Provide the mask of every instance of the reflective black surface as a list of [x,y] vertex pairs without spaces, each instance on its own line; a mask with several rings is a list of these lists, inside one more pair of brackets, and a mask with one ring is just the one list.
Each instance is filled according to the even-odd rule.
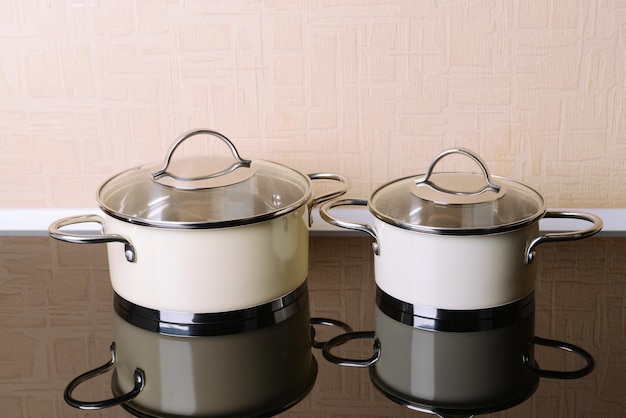
[[[82,418],[87,417],[127,418],[133,416],[121,407],[100,411],[82,411],[68,405],[63,399],[63,390],[71,380],[83,372],[97,367],[110,357],[109,346],[116,339],[113,325],[115,296],[111,288],[105,246],[87,246],[59,243],[47,237],[0,237],[0,400],[3,405],[2,416],[19,417]],[[624,393],[626,370],[626,348],[624,289],[626,273],[626,240],[613,238],[594,238],[583,244],[545,245],[537,261],[538,277],[535,295],[535,334],[547,338],[571,342],[588,350],[596,360],[595,370],[589,375],[573,381],[542,379],[531,397],[508,409],[479,416],[497,418],[553,418],[621,416],[626,407]],[[376,329],[374,313],[377,307],[370,238],[311,238],[308,286],[311,316],[342,319],[356,331]],[[278,416],[295,418],[342,417],[428,417],[436,411],[414,410],[392,400],[371,381],[369,370],[341,367],[326,361],[319,350],[312,349],[318,368],[317,378],[310,394]],[[554,366],[555,371],[584,367],[584,362],[536,346],[535,361],[542,367]],[[95,380],[75,394],[81,398],[96,400],[112,396],[110,375]],[[371,342],[359,345],[344,344],[338,354],[367,357],[371,354]],[[316,337],[320,342],[341,332],[322,327]]]

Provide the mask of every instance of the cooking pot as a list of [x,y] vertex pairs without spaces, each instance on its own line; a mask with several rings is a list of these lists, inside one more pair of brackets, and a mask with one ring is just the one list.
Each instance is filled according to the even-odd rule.
[[[586,375],[594,369],[594,358],[583,349],[567,343],[536,337],[534,333],[534,291],[519,301],[493,308],[465,312],[438,310],[435,317],[423,317],[401,309],[403,303],[378,289],[375,331],[342,334],[330,340],[323,348],[324,357],[332,362],[346,366],[369,367],[370,379],[387,397],[409,408],[426,412],[433,412],[446,416],[464,416],[488,413],[510,408],[531,396],[537,388],[540,378],[575,379]],[[567,371],[542,369],[537,363],[534,353],[535,345],[560,348],[581,357],[584,363],[580,369]],[[374,354],[368,359],[346,359],[333,354],[336,347],[349,341],[362,338],[374,339]]]
[[[325,344],[313,341],[313,324],[337,325],[349,331],[349,327],[339,321],[310,318],[306,285],[302,285],[295,291],[284,297],[263,305],[234,312],[190,316],[179,312],[160,312],[134,305],[116,294],[114,300],[114,329],[115,341],[111,347],[112,359],[104,365],[77,377],[66,388],[64,396],[67,403],[79,409],[102,409],[119,405],[134,415],[142,417],[237,417],[270,416],[291,407],[307,395],[316,380],[317,364],[311,352],[311,344]],[[102,401],[84,401],[76,399],[73,393],[79,385],[112,369],[111,386],[114,398]]]
[[[113,290],[136,305],[162,310],[202,313],[219,312],[255,306],[289,293],[305,281],[308,269],[308,230],[313,206],[346,192],[346,179],[339,175],[321,173],[306,175],[274,162],[242,159],[231,141],[220,133],[209,130],[196,130],[185,133],[174,142],[163,163],[155,163],[129,169],[106,180],[98,190],[97,201],[105,216],[93,215],[75,216],[58,220],[50,226],[49,233],[53,238],[72,243],[108,243],[109,267]],[[171,158],[176,150],[186,139],[201,134],[207,134],[222,140],[232,152],[235,163],[218,158]],[[341,190],[312,198],[311,180],[331,180],[340,182]],[[90,235],[74,233],[61,228],[86,222],[99,223],[103,233]]]
[[[365,232],[374,238],[375,278],[377,284],[384,292],[411,304],[446,309],[481,309],[508,303],[524,297],[534,289],[536,272],[533,262],[536,247],[542,243],[587,238],[602,229],[602,220],[593,214],[578,212],[546,211],[543,197],[530,187],[510,179],[491,175],[484,161],[471,151],[461,147],[443,152],[433,160],[424,175],[401,178],[386,184],[374,191],[369,200],[359,199],[346,199],[331,201],[323,205],[320,210],[321,217],[330,224],[349,229]],[[539,234],[539,221],[543,218],[576,218],[593,224],[586,229],[570,232]],[[436,165],[442,158],[455,154],[467,156],[478,164],[482,173],[433,172]],[[373,225],[342,220],[330,212],[332,208],[349,205],[367,206],[374,219]]]

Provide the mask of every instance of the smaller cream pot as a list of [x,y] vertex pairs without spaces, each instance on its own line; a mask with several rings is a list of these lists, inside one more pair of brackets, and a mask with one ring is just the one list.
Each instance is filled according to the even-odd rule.
[[[506,304],[524,297],[535,289],[536,269],[533,263],[536,247],[542,243],[575,240],[590,237],[602,229],[602,220],[593,214],[577,212],[546,211],[543,197],[532,188],[510,179],[491,175],[484,161],[470,150],[459,148],[446,151],[435,158],[424,175],[408,177],[393,181],[376,189],[369,199],[341,199],[328,202],[320,208],[321,217],[330,224],[348,229],[365,232],[373,238],[375,276],[376,284],[386,293],[411,304],[444,309],[480,309]],[[482,173],[434,172],[435,165],[443,158],[455,154],[469,157],[478,164]],[[543,218],[575,218],[592,224],[587,228],[578,231],[540,234],[539,221]],[[338,217],[333,208],[352,205],[367,206],[374,219],[373,225],[352,222]]]

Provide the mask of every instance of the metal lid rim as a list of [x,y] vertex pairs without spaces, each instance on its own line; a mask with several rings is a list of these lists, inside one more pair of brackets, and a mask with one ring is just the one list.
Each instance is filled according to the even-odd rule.
[[130,224],[148,227],[177,230],[197,230],[218,229],[251,225],[279,218],[297,210],[306,204],[311,198],[310,192],[306,199],[302,199],[291,205],[280,210],[251,217],[220,221],[187,222],[150,220],[138,217],[126,215],[116,211],[104,205],[99,200],[99,207],[103,212],[113,218]]
[[114,218],[124,222],[136,225],[161,228],[166,229],[215,229],[250,225],[263,222],[281,217],[291,212],[295,211],[311,200],[312,196],[312,190],[311,179],[306,175],[297,170],[293,169],[282,164],[270,161],[260,160],[255,161],[280,167],[291,172],[296,175],[300,176],[306,183],[306,188],[303,192],[303,196],[291,204],[278,210],[242,218],[229,219],[217,221],[202,221],[196,222],[152,220],[123,213],[112,208],[103,202],[101,197],[104,188],[113,181],[126,173],[140,169],[147,169],[158,163],[150,163],[142,165],[122,171],[106,179],[99,187],[96,194],[98,205],[104,213]]
[[531,217],[519,221],[506,224],[489,227],[463,228],[447,228],[423,226],[404,222],[398,222],[375,211],[370,207],[370,213],[378,219],[390,225],[406,230],[417,232],[426,233],[434,235],[457,235],[468,236],[475,235],[477,236],[498,234],[520,229],[532,224],[543,217],[546,212],[545,208]]

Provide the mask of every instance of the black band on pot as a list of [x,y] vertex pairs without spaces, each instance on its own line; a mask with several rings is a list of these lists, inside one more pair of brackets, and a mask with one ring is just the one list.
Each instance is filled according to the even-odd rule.
[[508,326],[534,313],[535,303],[534,290],[522,298],[510,303],[489,308],[470,310],[455,310],[441,309],[416,305],[399,300],[383,291],[377,286],[376,301],[378,308],[385,314],[393,319],[416,328],[453,332],[469,332],[490,330]]
[[256,330],[277,324],[289,318],[302,309],[308,309],[308,293],[306,281],[295,290],[284,296],[261,305],[243,309],[216,313],[193,313],[157,310],[140,306],[128,301],[115,292],[114,297],[114,311],[125,321],[139,328],[166,335],[181,336],[213,336],[234,334]]

